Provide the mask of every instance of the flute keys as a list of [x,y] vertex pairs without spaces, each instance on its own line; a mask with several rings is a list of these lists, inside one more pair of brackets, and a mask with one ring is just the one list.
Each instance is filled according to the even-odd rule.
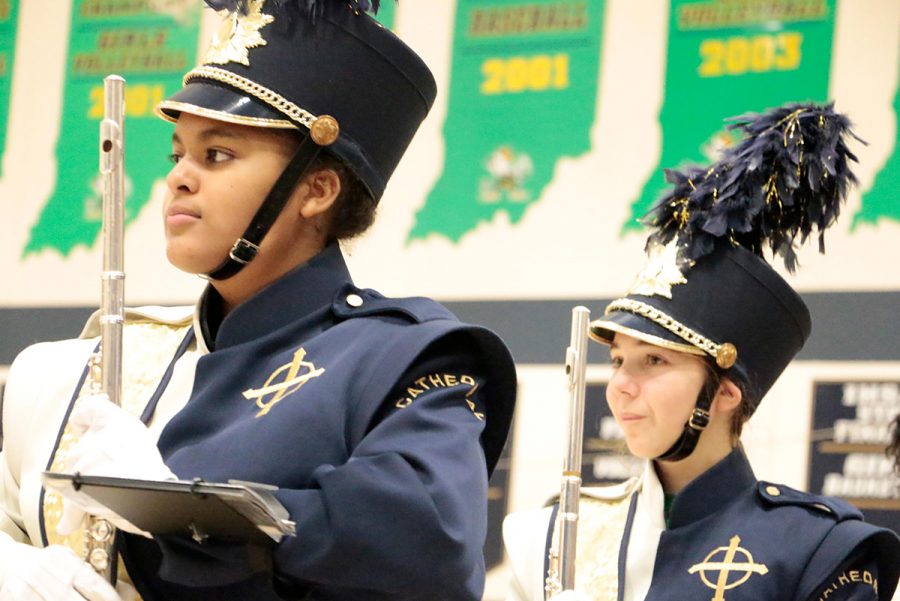
[[94,570],[101,573],[106,571],[109,566],[109,553],[104,549],[100,548],[96,548],[91,550],[88,556],[88,562]]
[[113,532],[113,528],[108,521],[101,519],[95,519],[89,530],[90,537],[97,542],[105,542],[110,538]]

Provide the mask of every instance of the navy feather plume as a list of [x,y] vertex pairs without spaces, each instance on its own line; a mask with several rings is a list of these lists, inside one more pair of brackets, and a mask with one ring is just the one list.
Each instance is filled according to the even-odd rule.
[[[269,4],[274,4],[278,10],[286,7],[299,9],[302,13],[313,21],[322,14],[326,4],[339,2],[343,4],[348,4],[359,12],[369,12],[375,15],[380,7],[380,0],[268,0]],[[239,12],[247,15],[249,0],[204,0],[207,5],[217,11]]]
[[762,255],[766,245],[776,255],[782,257],[787,269],[793,273],[797,264],[796,247],[814,233],[818,235],[820,253],[824,251],[824,231],[835,222],[850,186],[857,181],[849,166],[858,159],[847,147],[847,137],[863,142],[852,132],[849,118],[832,110],[834,105],[792,104],[757,114],[749,114],[731,119],[728,128],[742,132],[743,137],[739,143],[726,151],[718,162],[707,168],[692,167],[666,171],[666,179],[673,186],[648,213],[643,222],[654,229],[647,242],[667,243],[678,235],[683,260],[695,261],[711,253],[721,239]]

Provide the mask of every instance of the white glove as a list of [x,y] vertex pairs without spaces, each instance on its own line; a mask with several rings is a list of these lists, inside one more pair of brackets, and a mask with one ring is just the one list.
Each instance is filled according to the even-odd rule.
[[132,601],[138,598],[135,590],[127,583],[118,583],[115,589],[86,563],[80,559],[67,547],[56,545],[40,549],[20,543],[20,548],[6,568],[7,576],[0,592],[0,601]]
[[[73,434],[80,439],[69,452],[65,466],[67,472],[91,475],[153,480],[176,479],[175,475],[164,463],[157,447],[155,438],[141,421],[110,402],[105,394],[84,396],[78,400],[70,418]],[[80,528],[85,512],[108,520],[115,526],[125,531],[150,537],[150,535],[114,514],[85,495],[76,491],[64,491],[63,512],[56,530],[64,536]]]
[[573,591],[564,591],[560,593],[551,597],[549,601],[589,601],[589,598],[581,592]]

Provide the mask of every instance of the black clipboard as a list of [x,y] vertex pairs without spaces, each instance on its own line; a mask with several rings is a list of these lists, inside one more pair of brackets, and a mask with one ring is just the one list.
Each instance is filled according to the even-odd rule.
[[278,488],[262,484],[238,481],[230,481],[226,484],[201,481],[165,480],[142,480],[49,472],[41,474],[45,488],[61,491],[69,489],[84,494],[142,530],[154,534],[186,535],[201,543],[208,540],[264,545],[277,543],[285,536],[295,536],[295,525],[286,510],[271,492]]

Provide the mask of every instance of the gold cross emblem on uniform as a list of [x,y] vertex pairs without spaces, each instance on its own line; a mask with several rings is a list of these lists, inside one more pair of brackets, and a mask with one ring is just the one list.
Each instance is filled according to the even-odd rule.
[[[739,546],[741,538],[735,534],[729,541],[729,547],[719,547],[710,552],[702,562],[694,565],[688,571],[691,575],[699,572],[701,580],[707,586],[716,590],[712,601],[725,601],[724,591],[735,588],[748,580],[753,573],[764,575],[768,573],[768,568],[763,564],[754,563],[751,553],[747,550]],[[708,579],[706,573],[708,571],[719,571],[715,584]],[[732,582],[728,582],[730,572],[744,572],[741,576]],[[735,562],[735,557],[739,554],[743,556],[744,561]],[[716,555],[725,553],[720,562],[716,560]]]
[[[254,400],[260,410],[255,417],[260,417],[267,414],[271,408],[285,397],[295,392],[311,379],[324,373],[325,368],[316,368],[312,362],[305,361],[306,351],[301,347],[294,354],[293,360],[289,363],[282,365],[269,376],[262,387],[255,389],[251,388],[246,390],[242,393],[247,400]],[[270,399],[266,400],[268,395],[272,395]],[[283,374],[283,380],[278,380]]]

